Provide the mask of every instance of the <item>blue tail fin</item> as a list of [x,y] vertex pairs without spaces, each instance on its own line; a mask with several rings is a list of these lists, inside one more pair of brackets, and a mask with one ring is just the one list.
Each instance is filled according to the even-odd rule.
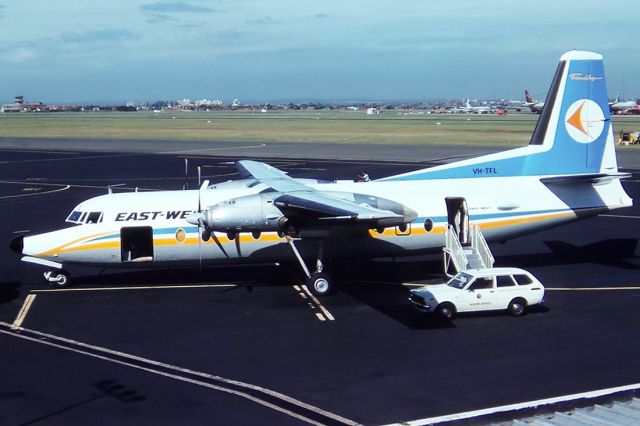
[[[544,154],[532,155],[528,157],[522,174],[532,175],[594,173],[601,172],[607,141],[613,146],[613,138],[602,56],[594,53],[573,51],[562,56],[542,113],[529,145],[540,145],[546,149]],[[612,166],[607,163],[606,168]]]
[[525,147],[391,177],[384,180],[487,177],[496,176],[520,176],[525,175],[542,176],[617,172],[617,168],[602,55],[590,52],[572,51],[562,55],[542,111],[529,145]]

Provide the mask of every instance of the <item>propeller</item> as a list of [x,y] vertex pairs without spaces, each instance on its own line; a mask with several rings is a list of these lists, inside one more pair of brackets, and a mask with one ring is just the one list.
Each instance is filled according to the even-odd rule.
[[202,199],[203,191],[206,191],[209,184],[209,180],[205,180],[200,187],[198,194],[197,210],[189,215],[186,219],[188,223],[198,226],[198,240],[199,262],[199,270],[202,270],[202,240],[207,240],[210,238],[211,234],[206,222],[206,215],[202,209]]
[[202,207],[202,198],[203,192],[208,188],[209,180],[205,180],[200,187],[198,195],[198,201],[197,210],[189,215],[186,219],[188,223],[198,226],[199,251],[200,253],[200,266],[202,262],[201,258],[202,254],[201,245],[202,241],[208,241],[211,237],[224,255],[228,258],[229,255],[213,230],[208,227],[206,213]]

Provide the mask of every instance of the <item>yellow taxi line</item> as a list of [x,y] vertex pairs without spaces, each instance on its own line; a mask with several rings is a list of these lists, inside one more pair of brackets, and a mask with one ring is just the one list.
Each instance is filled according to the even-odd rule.
[[13,330],[20,328],[24,320],[36,297],[36,294],[28,294],[16,318],[10,328]]

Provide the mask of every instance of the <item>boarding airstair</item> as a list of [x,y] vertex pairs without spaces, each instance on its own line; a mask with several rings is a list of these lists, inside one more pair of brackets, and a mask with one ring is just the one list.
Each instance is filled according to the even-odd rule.
[[479,225],[470,223],[469,242],[463,245],[460,241],[458,233],[454,227],[449,225],[445,232],[445,245],[443,248],[444,272],[446,276],[451,277],[462,270],[469,269],[492,268],[494,263],[494,258],[488,245],[482,233]]

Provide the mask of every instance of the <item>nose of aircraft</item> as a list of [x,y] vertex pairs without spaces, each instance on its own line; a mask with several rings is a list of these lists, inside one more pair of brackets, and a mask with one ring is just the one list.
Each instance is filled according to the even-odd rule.
[[12,240],[9,245],[10,249],[17,253],[22,254],[22,253],[24,246],[24,235],[20,235]]

